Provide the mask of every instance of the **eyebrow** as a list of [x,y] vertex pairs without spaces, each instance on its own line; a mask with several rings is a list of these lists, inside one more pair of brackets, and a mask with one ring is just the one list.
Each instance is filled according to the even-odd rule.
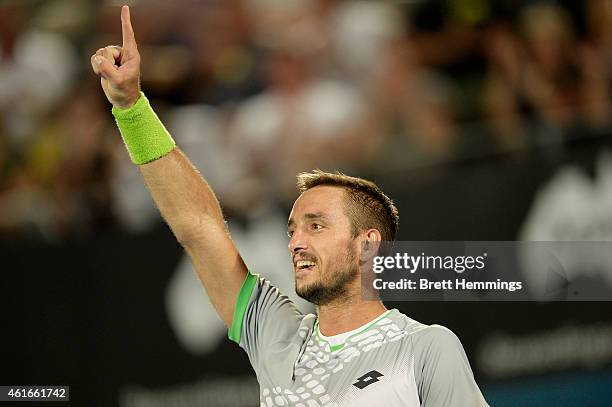
[[[313,213],[307,213],[303,215],[303,217],[309,220],[328,220],[328,217],[322,212],[317,212]],[[296,223],[294,219],[290,218],[287,225],[288,228],[292,226]]]

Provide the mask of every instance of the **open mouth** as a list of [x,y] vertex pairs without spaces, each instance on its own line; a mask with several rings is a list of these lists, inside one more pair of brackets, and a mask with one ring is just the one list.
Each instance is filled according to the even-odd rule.
[[297,275],[299,276],[314,269],[315,265],[315,263],[311,261],[303,260],[301,260],[296,262],[296,267]]

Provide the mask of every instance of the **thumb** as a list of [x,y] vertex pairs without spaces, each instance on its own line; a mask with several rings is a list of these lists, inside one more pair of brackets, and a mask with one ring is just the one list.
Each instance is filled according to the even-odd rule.
[[112,63],[106,58],[97,54],[94,58],[95,65],[97,65],[99,74],[104,78],[108,80],[112,83],[118,82],[120,74],[116,66]]

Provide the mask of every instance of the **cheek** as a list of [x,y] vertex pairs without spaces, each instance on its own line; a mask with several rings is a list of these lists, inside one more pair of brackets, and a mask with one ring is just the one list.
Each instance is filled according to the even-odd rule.
[[354,253],[352,240],[341,240],[343,241],[338,241],[325,245],[324,249],[321,253],[321,258],[323,263],[328,267],[333,267],[338,265],[342,265],[344,266],[348,259],[352,258],[351,252]]

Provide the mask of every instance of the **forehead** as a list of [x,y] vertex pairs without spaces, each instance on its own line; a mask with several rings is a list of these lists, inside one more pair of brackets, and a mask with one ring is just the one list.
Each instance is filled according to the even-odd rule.
[[290,216],[289,221],[298,221],[309,215],[316,214],[321,214],[333,219],[347,218],[344,209],[346,193],[343,187],[329,186],[316,186],[304,192],[294,203]]

